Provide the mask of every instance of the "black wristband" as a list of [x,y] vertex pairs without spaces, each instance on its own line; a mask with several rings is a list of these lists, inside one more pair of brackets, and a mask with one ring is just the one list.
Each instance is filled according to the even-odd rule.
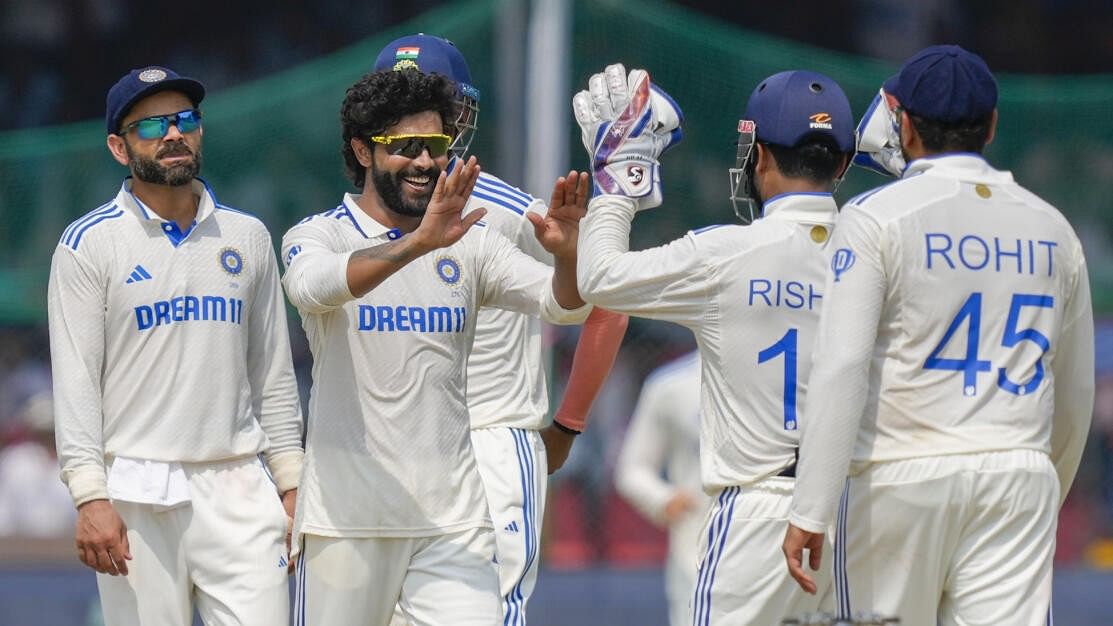
[[554,427],[561,431],[565,433],[573,436],[580,435],[581,431],[574,430],[566,426],[555,420],[552,423]]

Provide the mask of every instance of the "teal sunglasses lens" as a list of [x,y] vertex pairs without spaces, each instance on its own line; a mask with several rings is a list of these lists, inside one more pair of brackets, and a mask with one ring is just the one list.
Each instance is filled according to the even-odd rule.
[[133,123],[138,135],[142,139],[156,139],[164,137],[168,132],[171,124],[176,125],[180,133],[185,134],[196,131],[201,125],[201,116],[200,111],[194,109],[179,112],[171,115],[146,118]]

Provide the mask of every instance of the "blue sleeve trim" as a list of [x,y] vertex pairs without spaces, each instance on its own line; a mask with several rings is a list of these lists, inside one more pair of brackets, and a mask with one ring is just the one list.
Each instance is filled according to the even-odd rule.
[[524,215],[524,209],[500,197],[486,193],[480,193],[478,184],[472,193],[474,197],[489,201],[514,212],[519,215]]
[[501,190],[519,199],[527,206],[533,202],[535,198],[529,194],[519,189],[492,175],[488,175],[482,172],[477,182],[477,186],[481,184],[492,190]]
[[123,209],[117,209],[116,212],[103,215],[92,221],[86,224],[77,231],[70,246],[73,250],[77,250],[81,239],[87,231],[101,222],[106,220],[118,218],[124,214]]
[[254,214],[238,209],[224,205],[220,204],[214,204],[216,209],[222,210],[250,217],[262,222],[261,218]]
[[697,235],[716,229],[729,225],[727,224],[716,224],[707,226],[691,231],[693,235]]
[[70,224],[64,231],[59,242],[68,244],[75,231],[81,227],[85,223],[96,217],[113,211],[116,207],[114,201],[110,201],[88,213],[82,216]]

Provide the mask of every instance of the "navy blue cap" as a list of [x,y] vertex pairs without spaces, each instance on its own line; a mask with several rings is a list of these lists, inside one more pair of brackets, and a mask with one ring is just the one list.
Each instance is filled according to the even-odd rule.
[[119,132],[122,121],[135,103],[145,97],[162,91],[173,90],[185,94],[196,107],[203,99],[205,94],[205,88],[200,82],[191,78],[183,77],[168,68],[156,66],[149,66],[132,70],[119,79],[108,92],[106,100],[106,126],[109,134],[115,134]]
[[996,108],[998,95],[997,84],[985,61],[979,56],[956,45],[936,45],[921,50],[906,61],[897,74],[886,81],[883,86],[886,92],[894,96],[905,109],[924,118],[946,122],[970,121],[985,118]]
[[803,70],[783,72],[770,76],[757,86],[748,101],[743,117],[756,123],[756,140],[792,148],[811,136],[825,136],[831,138],[842,152],[851,152],[855,145],[854,132],[855,124],[848,99],[840,86],[831,78],[819,73]]
[[411,68],[427,74],[439,74],[455,83],[460,95],[479,101],[481,92],[472,85],[471,76],[465,58],[452,42],[442,38],[419,33],[394,40],[381,51],[376,59],[373,71],[400,70]]

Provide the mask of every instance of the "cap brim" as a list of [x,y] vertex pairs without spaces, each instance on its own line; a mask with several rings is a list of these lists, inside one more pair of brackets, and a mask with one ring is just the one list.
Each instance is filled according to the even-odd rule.
[[186,95],[194,106],[200,103],[205,95],[205,87],[198,81],[184,76],[153,83],[147,88],[138,92],[131,97],[120,110],[119,114],[114,121],[115,129],[119,130],[122,121],[138,101],[151,95],[165,91],[177,91]]
[[899,74],[895,74],[889,78],[883,83],[882,88],[888,93],[895,96],[897,90],[899,86]]

